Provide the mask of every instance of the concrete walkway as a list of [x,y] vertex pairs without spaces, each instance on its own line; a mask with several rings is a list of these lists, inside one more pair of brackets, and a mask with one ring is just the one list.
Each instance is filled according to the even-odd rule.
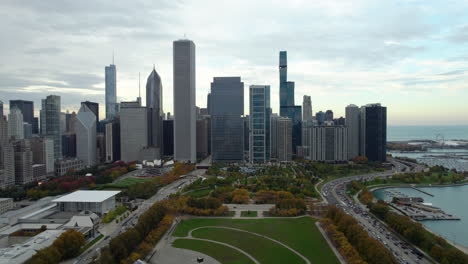
[[[232,230],[240,232],[248,233],[252,235],[258,236],[269,240],[278,244],[288,249],[293,252],[304,260],[307,264],[311,264],[311,262],[304,256],[295,250],[293,249],[281,242],[261,234],[256,233],[240,229],[228,227],[220,226],[202,226],[204,227],[200,227],[190,230],[189,233],[188,237],[192,238],[192,233],[193,231],[205,228],[215,228]],[[238,250],[240,251],[247,255],[247,253],[245,253],[239,249]],[[215,242],[216,241],[206,240],[211,242]]]

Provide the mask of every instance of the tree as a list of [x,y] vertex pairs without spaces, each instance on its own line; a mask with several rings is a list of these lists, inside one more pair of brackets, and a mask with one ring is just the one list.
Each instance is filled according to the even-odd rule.
[[56,247],[62,256],[63,259],[66,259],[74,257],[78,255],[82,246],[85,244],[85,239],[82,233],[73,229],[69,229],[60,235],[54,242],[52,246]]

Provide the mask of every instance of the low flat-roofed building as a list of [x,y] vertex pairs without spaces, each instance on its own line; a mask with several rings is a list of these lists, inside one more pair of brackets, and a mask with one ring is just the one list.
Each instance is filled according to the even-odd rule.
[[13,198],[0,198],[0,214],[2,214],[7,211],[13,208]]
[[31,238],[25,242],[21,244],[17,244],[10,247],[4,248],[0,248],[0,263],[24,263],[34,255],[38,251],[51,245],[65,230],[47,230]]
[[67,195],[61,197],[52,201],[52,202],[57,203],[58,209],[60,211],[69,211],[73,212],[86,211],[90,211],[101,215],[110,211],[115,208],[115,196],[121,191],[95,191],[79,190]]

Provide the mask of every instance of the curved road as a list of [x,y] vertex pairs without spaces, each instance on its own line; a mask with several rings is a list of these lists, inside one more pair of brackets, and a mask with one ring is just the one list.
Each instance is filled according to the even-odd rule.
[[407,264],[428,264],[433,262],[425,258],[420,250],[402,240],[372,215],[368,213],[366,208],[361,207],[346,195],[346,187],[351,181],[358,180],[370,180],[376,178],[386,178],[396,173],[400,173],[420,171],[425,167],[415,164],[403,164],[392,158],[387,159],[395,166],[392,171],[347,177],[334,180],[323,185],[321,194],[326,203],[339,207],[346,213],[354,217],[363,228],[367,231],[370,236],[379,241],[389,250],[400,263]]

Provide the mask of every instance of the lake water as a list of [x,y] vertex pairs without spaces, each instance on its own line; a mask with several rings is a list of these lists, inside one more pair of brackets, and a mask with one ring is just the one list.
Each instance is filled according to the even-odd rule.
[[[461,220],[452,220],[422,221],[420,222],[429,229],[447,239],[463,246],[468,247],[468,185],[463,186],[441,187],[436,187],[418,188],[434,195],[434,198],[410,188],[391,188],[412,197],[422,197],[425,202],[431,203],[435,206],[440,208],[445,212],[461,218]],[[377,198],[389,201],[391,198],[384,193],[384,189],[374,191],[374,194]]]
[[[415,153],[407,152],[389,151],[388,153],[395,157],[406,157],[416,159],[420,163],[424,163],[430,165],[428,166],[440,165],[450,169],[455,169],[458,171],[468,171],[468,153],[468,149],[429,149],[425,152],[413,152]],[[446,156],[449,155],[451,156],[449,157],[438,158],[437,156]]]
[[445,140],[454,140],[458,139],[463,140],[468,140],[468,125],[461,126],[387,126],[387,141],[396,141],[419,140],[435,140],[438,134],[442,134]]

